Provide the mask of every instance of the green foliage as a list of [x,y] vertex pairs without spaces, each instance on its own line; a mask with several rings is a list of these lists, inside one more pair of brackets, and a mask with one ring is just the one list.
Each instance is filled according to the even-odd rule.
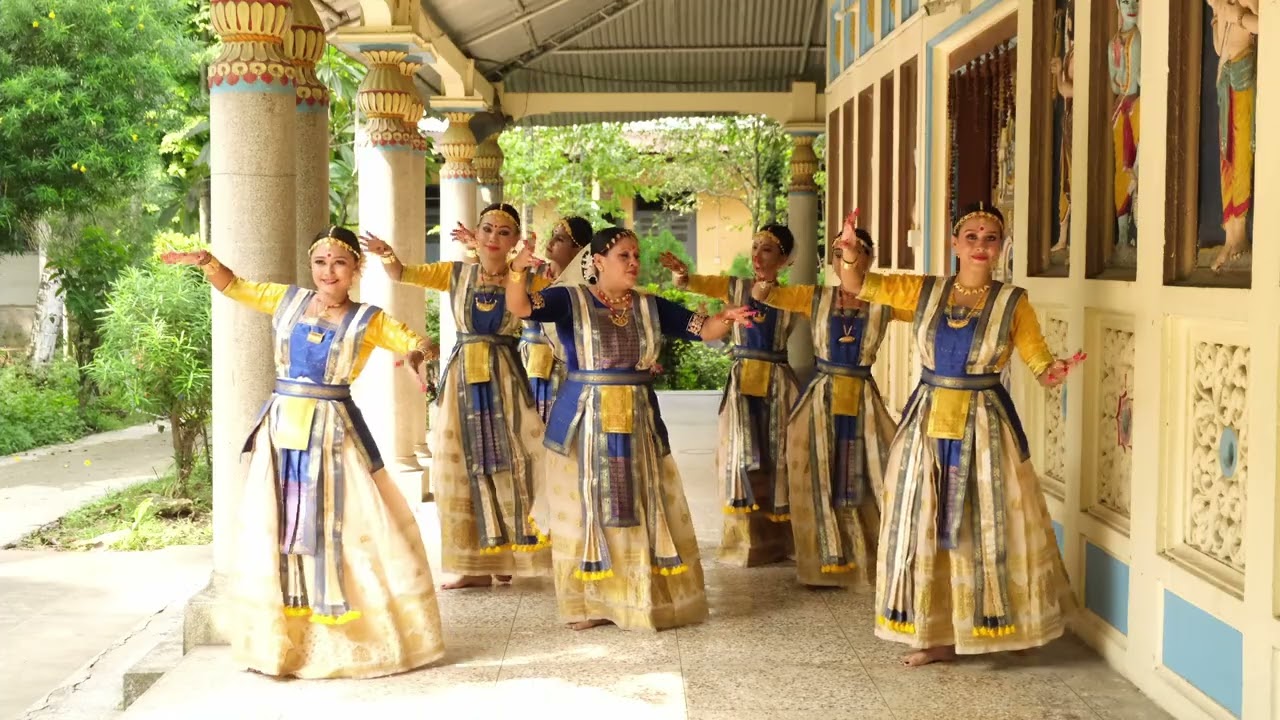
[[53,269],[52,274],[60,283],[72,331],[71,343],[78,366],[87,366],[100,342],[98,329],[100,315],[106,306],[106,299],[111,286],[125,268],[141,260],[145,247],[131,238],[126,237],[120,229],[110,232],[97,225],[87,225],[80,228],[79,237],[74,240],[52,243],[48,251],[48,262]]
[[53,214],[73,217],[113,198],[142,179],[155,164],[154,156],[144,148],[154,147],[169,125],[175,124],[170,111],[183,69],[189,66],[192,55],[190,43],[172,30],[184,21],[188,0],[5,0],[0,17],[0,251],[19,251],[29,245],[27,226],[37,218]]
[[670,271],[661,265],[659,259],[664,252],[671,252],[693,271],[693,263],[686,251],[683,243],[668,230],[664,229],[658,234],[645,236],[640,242],[640,272],[636,283],[640,285],[658,285],[670,287]]
[[72,441],[86,434],[89,428],[79,413],[79,402],[77,397],[78,373],[73,363],[55,362],[46,368],[38,369],[18,364],[0,367],[0,397],[4,398],[4,412],[0,412],[0,455],[12,454],[41,446]]
[[426,321],[425,328],[426,336],[434,343],[438,344],[440,337],[440,293],[429,291],[426,294]]
[[350,220],[358,217],[358,187],[356,173],[355,139],[358,110],[356,101],[359,85],[367,70],[359,61],[328,44],[316,67],[317,77],[330,91],[329,118],[330,142],[330,206],[331,224],[348,225]]
[[[621,199],[640,194],[648,195],[653,191],[642,183],[653,163],[634,147],[627,136],[626,126],[615,123],[596,123],[576,126],[511,128],[500,136],[499,143],[504,153],[503,176],[508,201],[518,204],[553,202],[558,215],[579,215],[587,218],[596,226],[607,224],[606,217],[620,215],[622,211]],[[592,192],[597,185],[602,192]]]
[[[655,388],[667,390],[718,390],[723,388],[727,382],[731,359],[723,347],[713,347],[705,343],[667,339],[657,361],[663,370],[655,380]],[[671,287],[662,288],[650,284],[645,291],[679,304],[696,311],[713,314],[723,309],[723,303]]]
[[[116,283],[109,297],[101,328],[103,342],[90,367],[90,374],[101,387],[109,387],[134,409],[168,418],[171,426],[179,485],[184,485],[194,466],[196,441],[204,437],[211,406],[211,293],[199,270],[185,266],[167,266],[153,261],[126,270]],[[190,244],[190,238],[163,236],[156,243],[164,248]]]

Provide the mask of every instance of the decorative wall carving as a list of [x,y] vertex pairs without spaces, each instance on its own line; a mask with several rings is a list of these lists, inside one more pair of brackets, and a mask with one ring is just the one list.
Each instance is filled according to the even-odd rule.
[[[1041,471],[1057,483],[1066,485],[1066,384],[1046,390],[1044,421],[1045,455],[1045,466]],[[1067,357],[1067,336],[1068,325],[1066,321],[1053,317],[1048,317],[1044,325],[1046,342],[1051,353],[1056,357]]]
[[1189,547],[1242,573],[1245,569],[1244,526],[1247,475],[1249,348],[1245,346],[1199,341],[1194,347],[1190,382],[1191,401],[1190,460],[1187,470],[1187,512],[1184,541]]
[[1130,510],[1131,436],[1133,405],[1133,375],[1136,351],[1134,331],[1104,326],[1101,338],[1098,420],[1097,433],[1097,450],[1098,454],[1094,502],[1127,517]]

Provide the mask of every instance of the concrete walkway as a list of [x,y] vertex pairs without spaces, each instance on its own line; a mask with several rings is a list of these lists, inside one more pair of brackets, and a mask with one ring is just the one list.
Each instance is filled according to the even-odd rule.
[[[65,682],[77,682],[92,670],[85,666],[122,642],[165,607],[184,601],[208,581],[211,565],[210,547],[174,547],[149,553],[0,550],[0,637],[4,638],[0,664],[0,720],[16,717]],[[162,474],[170,465],[169,434],[157,432],[155,425],[146,425],[0,459],[0,546],[14,542],[26,533],[103,494]]]
[[[438,666],[381,680],[283,681],[240,670],[225,647],[197,648],[126,711],[122,720],[277,720],[301,718],[517,716],[523,720],[576,718],[679,720],[921,719],[1136,720],[1168,717],[1076,639],[1066,638],[1027,656],[998,655],[908,670],[898,664],[904,647],[875,639],[868,590],[807,591],[795,583],[794,567],[784,565],[746,570],[717,566],[713,558],[722,520],[712,468],[718,395],[663,395],[662,404],[700,540],[712,613],[707,624],[660,633],[624,632],[609,626],[575,634],[557,621],[552,583],[534,580],[509,586],[439,593],[449,655]],[[435,507],[424,505],[417,511],[432,561],[439,562]]]
[[119,431],[92,436],[70,444],[49,447],[0,458],[0,548],[10,545],[29,532],[106,493],[160,476],[172,466],[171,438],[168,432],[159,432],[154,422]]

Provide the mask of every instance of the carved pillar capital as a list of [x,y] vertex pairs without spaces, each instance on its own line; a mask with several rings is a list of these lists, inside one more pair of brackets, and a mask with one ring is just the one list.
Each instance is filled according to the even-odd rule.
[[426,139],[418,129],[418,125],[425,112],[425,103],[421,95],[417,90],[413,80],[417,72],[423,65],[422,59],[416,56],[409,56],[399,63],[399,68],[407,83],[410,93],[409,101],[404,118],[405,129],[412,149],[419,152],[425,152],[427,145]]
[[813,149],[814,134],[802,133],[791,133],[793,145],[790,166],[791,181],[789,191],[796,192],[816,193],[818,188],[814,180],[814,174],[819,170],[819,161]]
[[477,149],[476,138],[468,125],[473,113],[449,111],[444,113],[449,123],[437,148],[446,161],[440,171],[440,179],[475,179],[477,174],[473,162]]
[[405,122],[416,91],[399,66],[408,54],[400,50],[387,49],[364,50],[370,62],[370,67],[359,87],[357,95],[357,103],[366,120],[363,124],[358,142],[361,146],[386,147],[412,147],[411,139],[406,129]]
[[489,186],[500,187],[503,183],[501,172],[504,156],[498,142],[498,134],[493,134],[477,145],[473,163],[475,167],[477,179],[480,184]]
[[208,75],[210,91],[217,92],[234,87],[252,86],[265,92],[291,92],[294,86],[295,70],[284,54],[284,36],[290,20],[291,0],[211,0],[212,29],[222,42],[218,57],[209,66]]
[[295,0],[292,9],[292,23],[282,39],[285,55],[293,64],[295,71],[297,105],[300,110],[326,110],[329,102],[329,94],[326,87],[319,81],[315,69],[324,52],[326,44],[324,28],[320,18],[309,0]]

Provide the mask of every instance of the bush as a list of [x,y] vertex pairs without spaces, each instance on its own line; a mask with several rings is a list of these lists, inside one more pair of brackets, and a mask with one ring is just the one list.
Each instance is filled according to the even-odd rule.
[[[88,371],[100,387],[110,388],[133,409],[165,417],[170,423],[177,476],[175,491],[184,497],[195,462],[197,441],[208,438],[206,428],[211,409],[211,292],[199,269],[185,266],[167,266],[152,260],[140,267],[127,269],[113,287],[101,325],[102,343]],[[190,238],[164,236],[157,240],[163,246],[183,246]]]
[[[655,380],[655,388],[667,390],[718,390],[723,388],[727,382],[731,359],[722,347],[714,347],[701,342],[690,342],[682,340],[667,340],[658,359],[663,370]],[[650,285],[646,291],[696,311],[712,314],[720,312],[724,303],[674,288],[660,288]]]
[[26,365],[16,364],[0,367],[0,397],[4,398],[4,410],[0,414],[0,456],[26,451],[35,447],[72,441],[85,435],[90,428],[81,415],[77,393],[79,385],[77,369],[73,363],[60,360],[43,369],[34,369]]

